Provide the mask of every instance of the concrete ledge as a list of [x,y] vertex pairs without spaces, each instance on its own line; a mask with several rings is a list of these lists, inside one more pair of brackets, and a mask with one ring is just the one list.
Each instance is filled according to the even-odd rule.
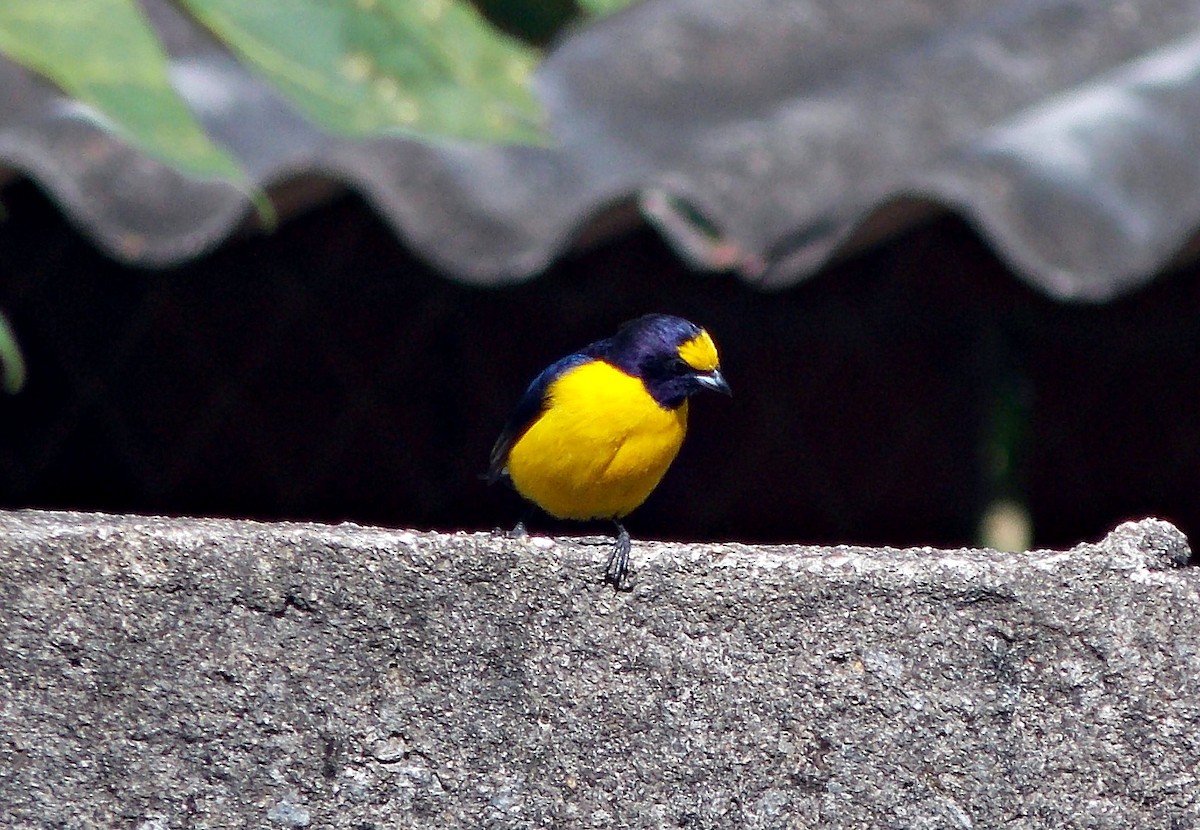
[[0,514],[0,811],[10,828],[320,827],[324,828],[613,827],[1179,828],[1200,826],[1200,571],[1185,567],[1189,546],[1174,526],[1153,520],[1123,525],[1101,543],[1056,553],[634,544],[635,590],[615,595],[598,581],[605,550],[576,542],[386,531],[366,528],[19,512]]

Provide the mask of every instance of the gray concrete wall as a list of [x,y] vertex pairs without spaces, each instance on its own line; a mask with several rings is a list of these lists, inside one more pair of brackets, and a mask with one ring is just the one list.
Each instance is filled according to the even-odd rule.
[[572,542],[315,526],[0,512],[0,825],[13,828],[374,827],[584,827],[1187,828],[1200,826],[1200,573],[1185,567],[1188,545],[1176,528],[1156,520],[1124,525],[1103,542],[1057,553],[635,544],[635,590],[617,595],[599,583],[604,549]]

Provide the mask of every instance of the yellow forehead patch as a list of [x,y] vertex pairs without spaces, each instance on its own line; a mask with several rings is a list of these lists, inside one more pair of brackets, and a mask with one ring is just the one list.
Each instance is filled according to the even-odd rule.
[[696,371],[707,372],[714,370],[719,366],[719,359],[715,343],[707,332],[701,328],[699,334],[682,344],[677,350],[680,358]]

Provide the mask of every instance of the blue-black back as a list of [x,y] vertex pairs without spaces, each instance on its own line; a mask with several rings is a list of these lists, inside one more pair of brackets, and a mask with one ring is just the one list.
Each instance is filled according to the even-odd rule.
[[508,455],[513,445],[545,410],[547,389],[552,382],[567,371],[595,359],[592,355],[595,343],[561,359],[543,370],[531,383],[521,398],[492,449],[487,480],[491,484],[503,477]]

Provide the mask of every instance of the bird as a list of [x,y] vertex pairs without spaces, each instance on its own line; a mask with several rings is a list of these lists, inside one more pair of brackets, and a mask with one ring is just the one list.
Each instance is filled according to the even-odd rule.
[[731,396],[731,388],[722,374],[716,345],[706,329],[677,316],[650,313],[623,324],[613,336],[596,341],[549,365],[529,384],[492,448],[487,479],[491,484],[507,478],[522,498],[559,520],[611,520],[617,532],[604,572],[604,581],[620,592],[628,575],[631,540],[622,520],[645,501],[662,479],[680,449],[687,430],[689,398],[707,389]]

